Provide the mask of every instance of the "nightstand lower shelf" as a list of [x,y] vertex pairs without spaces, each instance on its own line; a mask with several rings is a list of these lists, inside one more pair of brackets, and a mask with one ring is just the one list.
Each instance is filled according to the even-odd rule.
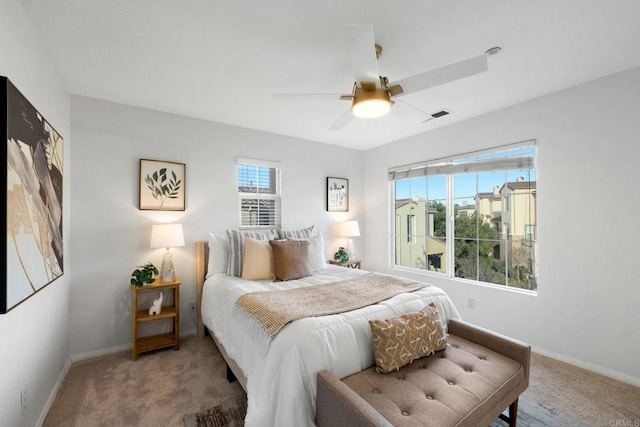
[[157,349],[169,347],[174,347],[178,350],[178,343],[174,333],[166,333],[157,335],[139,338],[137,340],[137,353],[141,353]]

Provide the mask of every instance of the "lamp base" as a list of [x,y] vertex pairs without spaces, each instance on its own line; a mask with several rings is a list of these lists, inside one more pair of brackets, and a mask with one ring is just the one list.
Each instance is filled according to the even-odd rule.
[[160,283],[169,283],[175,281],[175,272],[172,260],[172,254],[168,248],[163,257],[161,269],[160,274]]
[[347,251],[349,259],[354,260],[352,259],[356,259],[355,256],[353,244],[353,240],[350,238],[348,239],[347,240]]

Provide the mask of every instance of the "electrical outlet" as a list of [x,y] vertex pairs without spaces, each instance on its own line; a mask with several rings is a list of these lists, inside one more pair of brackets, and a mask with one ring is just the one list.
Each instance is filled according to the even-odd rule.
[[189,308],[190,312],[195,312],[196,308],[196,303],[195,301],[191,301],[189,304]]
[[24,388],[21,392],[20,398],[21,408],[21,415],[22,415],[26,412],[27,406],[27,390],[25,389]]
[[475,298],[468,298],[468,308],[473,309],[475,309]]

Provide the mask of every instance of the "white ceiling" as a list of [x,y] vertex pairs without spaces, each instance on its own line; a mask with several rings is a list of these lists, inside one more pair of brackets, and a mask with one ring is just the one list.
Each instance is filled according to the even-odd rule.
[[[420,0],[416,1],[346,0],[305,1],[301,0],[22,0],[71,93],[275,133],[360,149],[374,147],[640,65],[640,0],[466,0]],[[343,29],[344,24],[373,24],[376,42],[385,49],[379,61],[380,72],[393,81],[484,53],[489,47],[502,46],[501,54],[489,57],[489,72],[402,97],[404,101],[430,114],[445,108],[454,114],[423,124],[414,124],[395,112],[378,119],[355,119],[338,131],[327,130],[349,107],[349,101],[274,101],[272,93],[350,93],[353,82]]]

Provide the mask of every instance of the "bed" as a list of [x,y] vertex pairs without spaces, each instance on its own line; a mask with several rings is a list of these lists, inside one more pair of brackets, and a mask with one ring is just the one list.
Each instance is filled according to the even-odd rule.
[[369,272],[330,265],[304,279],[279,282],[246,280],[220,272],[213,274],[207,271],[209,264],[209,241],[197,242],[197,331],[200,336],[210,335],[226,361],[228,366],[247,393],[248,405],[245,426],[315,426],[316,377],[319,371],[328,370],[340,379],[374,365],[369,319],[383,319],[419,310],[431,302],[435,303],[445,325],[449,319],[459,318],[458,312],[448,296],[438,287],[427,285],[413,292],[399,294],[387,300],[349,312],[297,320],[289,324],[271,340],[264,342],[263,338],[250,331],[234,311],[235,302],[244,294],[253,292],[315,286],[364,277]]

